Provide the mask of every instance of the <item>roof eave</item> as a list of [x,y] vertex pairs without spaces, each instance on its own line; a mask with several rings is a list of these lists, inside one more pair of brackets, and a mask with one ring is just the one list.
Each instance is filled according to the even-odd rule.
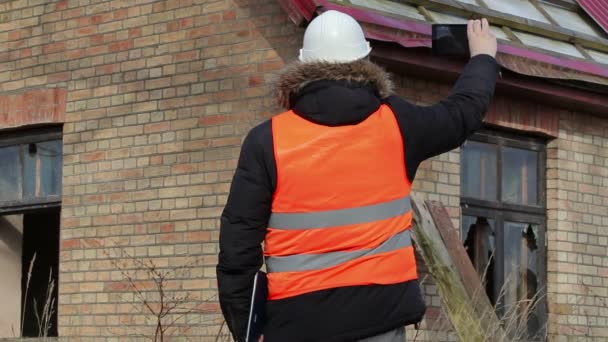
[[[608,117],[608,97],[599,93],[556,84],[547,79],[527,76],[511,72],[503,72],[501,77],[498,81],[497,88],[502,94],[523,95],[529,98],[534,98],[538,102],[571,110],[589,113],[597,116]],[[429,50],[423,49],[405,49],[393,43],[378,43],[372,51],[372,57],[382,62],[388,66],[413,76],[422,76],[439,81],[448,81],[452,82],[457,79],[465,65],[466,61],[452,60],[432,56]]]

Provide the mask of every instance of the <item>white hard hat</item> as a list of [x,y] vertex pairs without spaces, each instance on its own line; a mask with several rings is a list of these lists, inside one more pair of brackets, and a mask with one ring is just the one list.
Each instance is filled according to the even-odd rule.
[[336,63],[342,63],[351,62],[365,57],[371,52],[370,42],[366,41],[361,27],[354,18],[346,14],[333,10],[329,10],[316,17],[309,25],[305,32],[303,46],[300,52],[299,60],[303,62],[307,62],[322,61]]

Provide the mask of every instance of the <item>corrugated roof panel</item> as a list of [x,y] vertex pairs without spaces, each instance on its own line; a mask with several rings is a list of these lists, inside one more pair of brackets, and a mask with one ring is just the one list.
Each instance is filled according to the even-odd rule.
[[571,56],[580,58],[584,58],[580,51],[573,45],[565,42],[554,40],[547,38],[513,30],[513,33],[526,45],[533,47],[539,48],[550,51],[557,52]]
[[607,33],[608,31],[608,2],[605,0],[578,0],[578,2],[581,6]]
[[572,11],[559,7],[548,4],[542,4],[541,6],[563,27],[569,29],[594,36],[599,37],[598,32],[587,22],[576,12]]
[[538,9],[527,0],[484,0],[487,5],[492,9],[498,11],[510,14],[516,16],[534,20],[546,23],[550,23]]
[[421,20],[425,20],[424,16],[420,14],[416,7],[405,4],[398,3],[390,1],[382,0],[349,0],[354,5],[367,8],[389,13],[400,15],[406,17]]
[[595,61],[600,63],[607,64],[608,64],[608,54],[603,52],[592,50],[587,49],[587,51]]

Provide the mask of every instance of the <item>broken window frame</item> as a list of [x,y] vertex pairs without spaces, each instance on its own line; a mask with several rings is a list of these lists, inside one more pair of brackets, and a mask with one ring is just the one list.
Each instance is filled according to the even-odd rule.
[[[19,146],[44,142],[54,140],[62,140],[62,126],[55,125],[39,128],[33,128],[8,131],[0,133],[0,148],[11,146]],[[39,196],[35,198],[6,201],[0,201],[0,215],[18,214],[34,210],[47,208],[60,207],[62,194],[52,195]],[[40,177],[40,173],[35,176]]]
[[[538,234],[537,239],[539,248],[537,258],[539,303],[541,324],[545,325],[548,317],[546,296],[547,278],[546,197],[546,141],[535,137],[516,135],[512,133],[483,130],[471,136],[468,140],[490,144],[496,147],[496,187],[497,195],[495,201],[485,200],[461,196],[461,207],[463,216],[483,217],[495,220],[495,244],[496,248],[494,256],[494,284],[493,288],[494,298],[498,299],[505,282],[505,253],[504,249],[505,243],[505,222],[512,222],[532,224],[538,226]],[[512,147],[537,152],[537,193],[538,203],[534,205],[526,205],[503,202],[502,195],[502,147]],[[500,302],[496,304],[497,314],[502,318],[505,314],[505,304]],[[465,161],[464,153],[461,153],[461,164]]]

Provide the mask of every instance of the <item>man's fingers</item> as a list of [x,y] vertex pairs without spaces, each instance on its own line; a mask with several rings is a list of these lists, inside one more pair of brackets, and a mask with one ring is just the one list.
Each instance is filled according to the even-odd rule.
[[481,21],[479,20],[475,20],[473,30],[475,34],[480,34],[481,32]]
[[473,20],[469,20],[467,24],[467,34],[470,39],[473,34],[473,25],[474,21]]
[[483,18],[481,22],[481,28],[483,33],[488,33],[489,31],[489,24],[487,19],[485,18]]

